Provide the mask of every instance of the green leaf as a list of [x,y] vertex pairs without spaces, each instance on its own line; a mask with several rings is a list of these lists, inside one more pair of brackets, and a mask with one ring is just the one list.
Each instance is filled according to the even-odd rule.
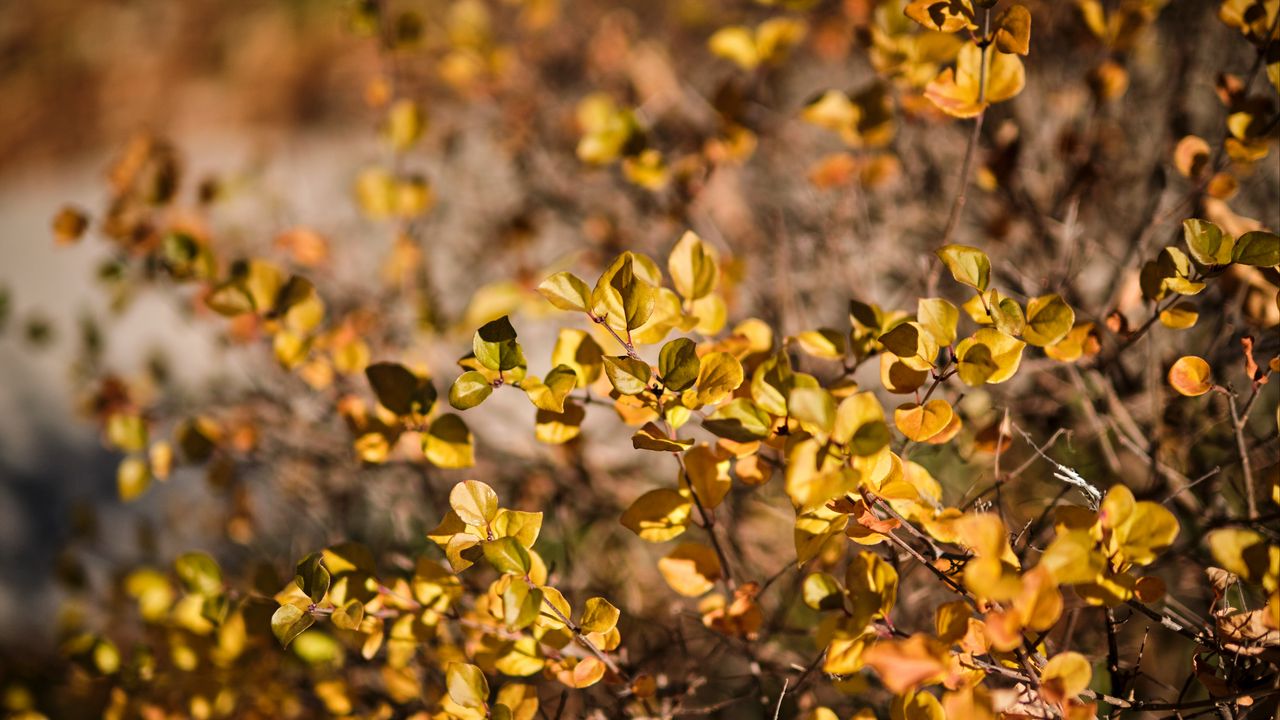
[[1017,301],[1009,297],[1002,297],[995,290],[991,290],[989,304],[990,314],[997,329],[1008,335],[1017,337],[1023,333],[1026,323],[1026,318],[1022,308]]
[[904,322],[897,325],[879,337],[881,344],[892,353],[900,357],[903,363],[914,370],[923,371],[931,368],[939,350],[938,343],[933,334],[916,322]]
[[715,289],[718,279],[718,270],[715,255],[696,234],[687,230],[671,251],[668,261],[668,267],[675,289],[688,301],[696,300],[709,294]]
[[537,538],[540,531],[543,516],[541,512],[531,512],[500,509],[490,527],[495,537],[515,537],[525,548],[531,548]]
[[605,356],[604,360],[605,372],[614,388],[622,395],[639,395],[647,388],[651,375],[652,369],[645,361],[625,356]]
[[1232,262],[1258,267],[1272,267],[1280,265],[1280,236],[1266,231],[1251,231],[1239,237],[1232,251]]
[[315,620],[311,614],[292,604],[283,604],[273,614],[271,621],[272,632],[284,648],[288,647],[292,641],[314,624]]
[[652,261],[630,252],[623,252],[598,279],[591,296],[592,313],[620,332],[627,332],[643,325],[652,314],[657,302],[657,289],[655,285],[659,278],[648,279],[639,275],[652,276],[651,268],[645,267],[642,263],[646,262],[651,265]]
[[538,292],[556,307],[563,310],[586,312],[591,304],[591,291],[584,281],[569,272],[559,272],[544,280],[538,287]]
[[1183,222],[1184,237],[1191,255],[1197,261],[1205,266],[1224,265],[1232,263],[1234,239],[1217,225],[1208,221],[1197,219],[1188,219]]
[[763,361],[754,370],[750,387],[751,396],[761,409],[773,415],[782,416],[787,413],[786,400],[794,384],[793,379],[794,375],[789,357],[785,352],[780,351]]
[[874,455],[887,445],[891,438],[883,406],[873,392],[863,391],[843,399],[837,408],[835,425],[830,438],[838,444],[848,445],[849,451],[858,456],[869,456]]
[[720,437],[737,442],[749,442],[763,439],[769,436],[773,419],[752,400],[748,398],[737,398],[719,407],[704,420],[703,427],[710,432]]
[[497,517],[499,509],[497,494],[491,487],[481,481],[467,480],[454,486],[450,492],[449,503],[454,512],[468,525],[484,528]]
[[294,580],[298,587],[310,598],[313,603],[320,603],[326,594],[330,585],[331,577],[323,562],[323,557],[321,553],[311,553],[297,564]]
[[424,415],[428,413],[435,402],[437,395],[435,388],[428,379],[420,378],[408,368],[396,363],[382,362],[368,365],[365,369],[365,373],[380,404],[398,415],[407,415],[414,413]]
[[475,334],[473,341],[473,350],[478,362],[484,367],[497,372],[502,372],[526,365],[522,351],[516,339],[516,332],[508,317],[505,315],[482,326]]
[[1041,347],[1052,345],[1064,338],[1074,325],[1075,317],[1073,309],[1057,294],[1049,294],[1029,300],[1027,307],[1027,323],[1023,336],[1028,343]]
[[503,594],[503,617],[505,625],[512,630],[521,630],[533,624],[538,618],[543,601],[544,595],[540,589],[531,587],[526,583],[518,579],[513,579]]
[[484,557],[498,572],[523,576],[527,575],[531,567],[531,559],[528,551],[515,537],[504,537],[483,543]]
[[959,245],[947,245],[940,249],[936,253],[946,266],[956,281],[982,292],[986,291],[988,287],[991,267],[989,258],[983,251],[969,246]]
[[221,571],[215,560],[208,554],[201,552],[188,552],[178,557],[174,562],[175,570],[180,580],[188,592],[203,595],[211,595],[221,592],[223,588],[223,581]]
[[446,667],[446,682],[447,694],[452,701],[464,708],[478,710],[483,709],[487,702],[489,694],[489,686],[483,673],[477,666],[463,663],[453,662]]
[[660,352],[658,370],[660,379],[666,389],[676,392],[680,392],[690,387],[696,382],[700,369],[700,363],[696,350],[696,344],[689,338],[677,338],[665,344]]
[[358,599],[352,599],[340,607],[334,609],[331,620],[336,627],[348,630],[354,630],[358,629],[362,621],[364,613],[364,605]]
[[652,315],[656,302],[656,291],[654,287],[636,277],[633,271],[633,264],[629,259],[611,279],[609,284],[618,294],[622,301],[626,329],[631,330],[641,327]]
[[449,400],[451,406],[459,410],[466,410],[479,405],[492,394],[494,389],[485,375],[477,371],[467,371],[458,377],[450,387]]

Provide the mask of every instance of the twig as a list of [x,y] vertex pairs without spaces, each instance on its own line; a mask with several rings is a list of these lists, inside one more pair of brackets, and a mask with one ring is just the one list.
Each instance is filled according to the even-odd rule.
[[709,512],[702,503],[688,475],[682,455],[674,452],[681,469],[681,473],[702,522],[703,527],[707,533],[721,565],[723,576],[727,589],[731,592],[735,590],[736,585],[728,558],[715,531],[716,525],[714,511]]
[[1188,484],[1178,488],[1171,492],[1160,504],[1167,504],[1173,500],[1178,495],[1184,491],[1189,490],[1204,481],[1216,476],[1221,470],[1221,466],[1215,466],[1213,469]]
[[779,696],[773,717],[776,720],[780,717],[781,708],[789,685],[789,678],[785,678],[783,686]]
[[[1242,415],[1238,410],[1234,393],[1227,391],[1227,395],[1237,447],[1240,456],[1246,495],[1248,518],[1251,520],[1257,517],[1258,513],[1251,462],[1244,434],[1247,415]],[[1251,400],[1249,406],[1253,405]]]
[[1064,482],[1077,487],[1084,493],[1090,505],[1091,509],[1096,510],[1102,498],[1102,492],[1086,480],[1075,470],[1059,463],[1039,449],[1028,433],[1020,427],[1014,426],[1040,457],[1055,466],[1054,477]]

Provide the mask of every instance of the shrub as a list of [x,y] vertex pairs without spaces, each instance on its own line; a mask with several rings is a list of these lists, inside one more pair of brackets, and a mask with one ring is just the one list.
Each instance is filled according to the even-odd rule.
[[[53,222],[61,243],[93,231],[114,250],[102,278],[119,299],[144,286],[161,287],[250,358],[272,356],[248,385],[186,396],[162,375],[126,381],[90,352],[80,365],[89,413],[120,455],[118,494],[129,501],[202,470],[227,507],[187,508],[189,515],[222,514],[227,546],[129,569],[77,598],[90,612],[65,622],[63,703],[87,703],[108,716],[613,717],[1006,718],[1114,715],[1274,717],[1280,632],[1276,395],[1267,380],[1280,368],[1276,174],[1277,3],[1226,0],[1211,31],[1202,11],[1148,2],[1049,4],[987,0],[769,3],[699,19],[704,4],[663,7],[684,23],[664,39],[656,8],[620,15],[538,1],[499,7],[463,0],[436,17],[363,1],[350,14],[385,60],[367,91],[390,160],[359,171],[352,191],[362,214],[391,238],[382,285],[343,286],[331,269],[326,235],[304,226],[280,234],[269,251],[243,256],[215,228],[226,186],[211,180],[188,203],[180,153],[164,139],[136,138],[111,170],[111,200],[96,218],[68,207]],[[460,282],[432,266],[446,253],[428,218],[447,209],[449,178],[417,168],[431,139],[426,110],[435,102],[496,106],[498,138],[531,208],[502,221]],[[1177,58],[1218,75],[1221,105],[1169,121],[1159,89]],[[590,251],[550,263],[527,259],[551,224],[575,227]],[[811,74],[845,63],[865,69],[868,81],[849,92],[824,86],[801,102]],[[1231,40],[1190,59],[1173,44],[1199,34]],[[406,70],[417,62],[434,71],[421,93]],[[433,360],[463,352],[454,371]],[[1185,71],[1170,98],[1191,92]]]

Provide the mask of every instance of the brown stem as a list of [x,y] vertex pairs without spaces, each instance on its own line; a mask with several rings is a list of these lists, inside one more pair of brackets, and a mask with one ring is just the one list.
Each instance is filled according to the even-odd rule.
[[[1248,518],[1252,520],[1257,517],[1258,511],[1251,463],[1245,437],[1245,428],[1248,414],[1239,413],[1234,393],[1227,394],[1238,452],[1240,456],[1246,495]],[[1252,407],[1252,398],[1246,407],[1246,411]]]

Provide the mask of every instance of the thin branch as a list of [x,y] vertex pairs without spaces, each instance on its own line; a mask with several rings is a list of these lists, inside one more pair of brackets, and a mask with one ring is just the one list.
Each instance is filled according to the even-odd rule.
[[[1234,393],[1227,391],[1227,395],[1237,447],[1240,456],[1246,495],[1248,518],[1251,520],[1257,517],[1258,511],[1253,477],[1252,466],[1245,438],[1245,431],[1247,415],[1242,415],[1238,410]],[[1252,400],[1246,408],[1252,407]]]

